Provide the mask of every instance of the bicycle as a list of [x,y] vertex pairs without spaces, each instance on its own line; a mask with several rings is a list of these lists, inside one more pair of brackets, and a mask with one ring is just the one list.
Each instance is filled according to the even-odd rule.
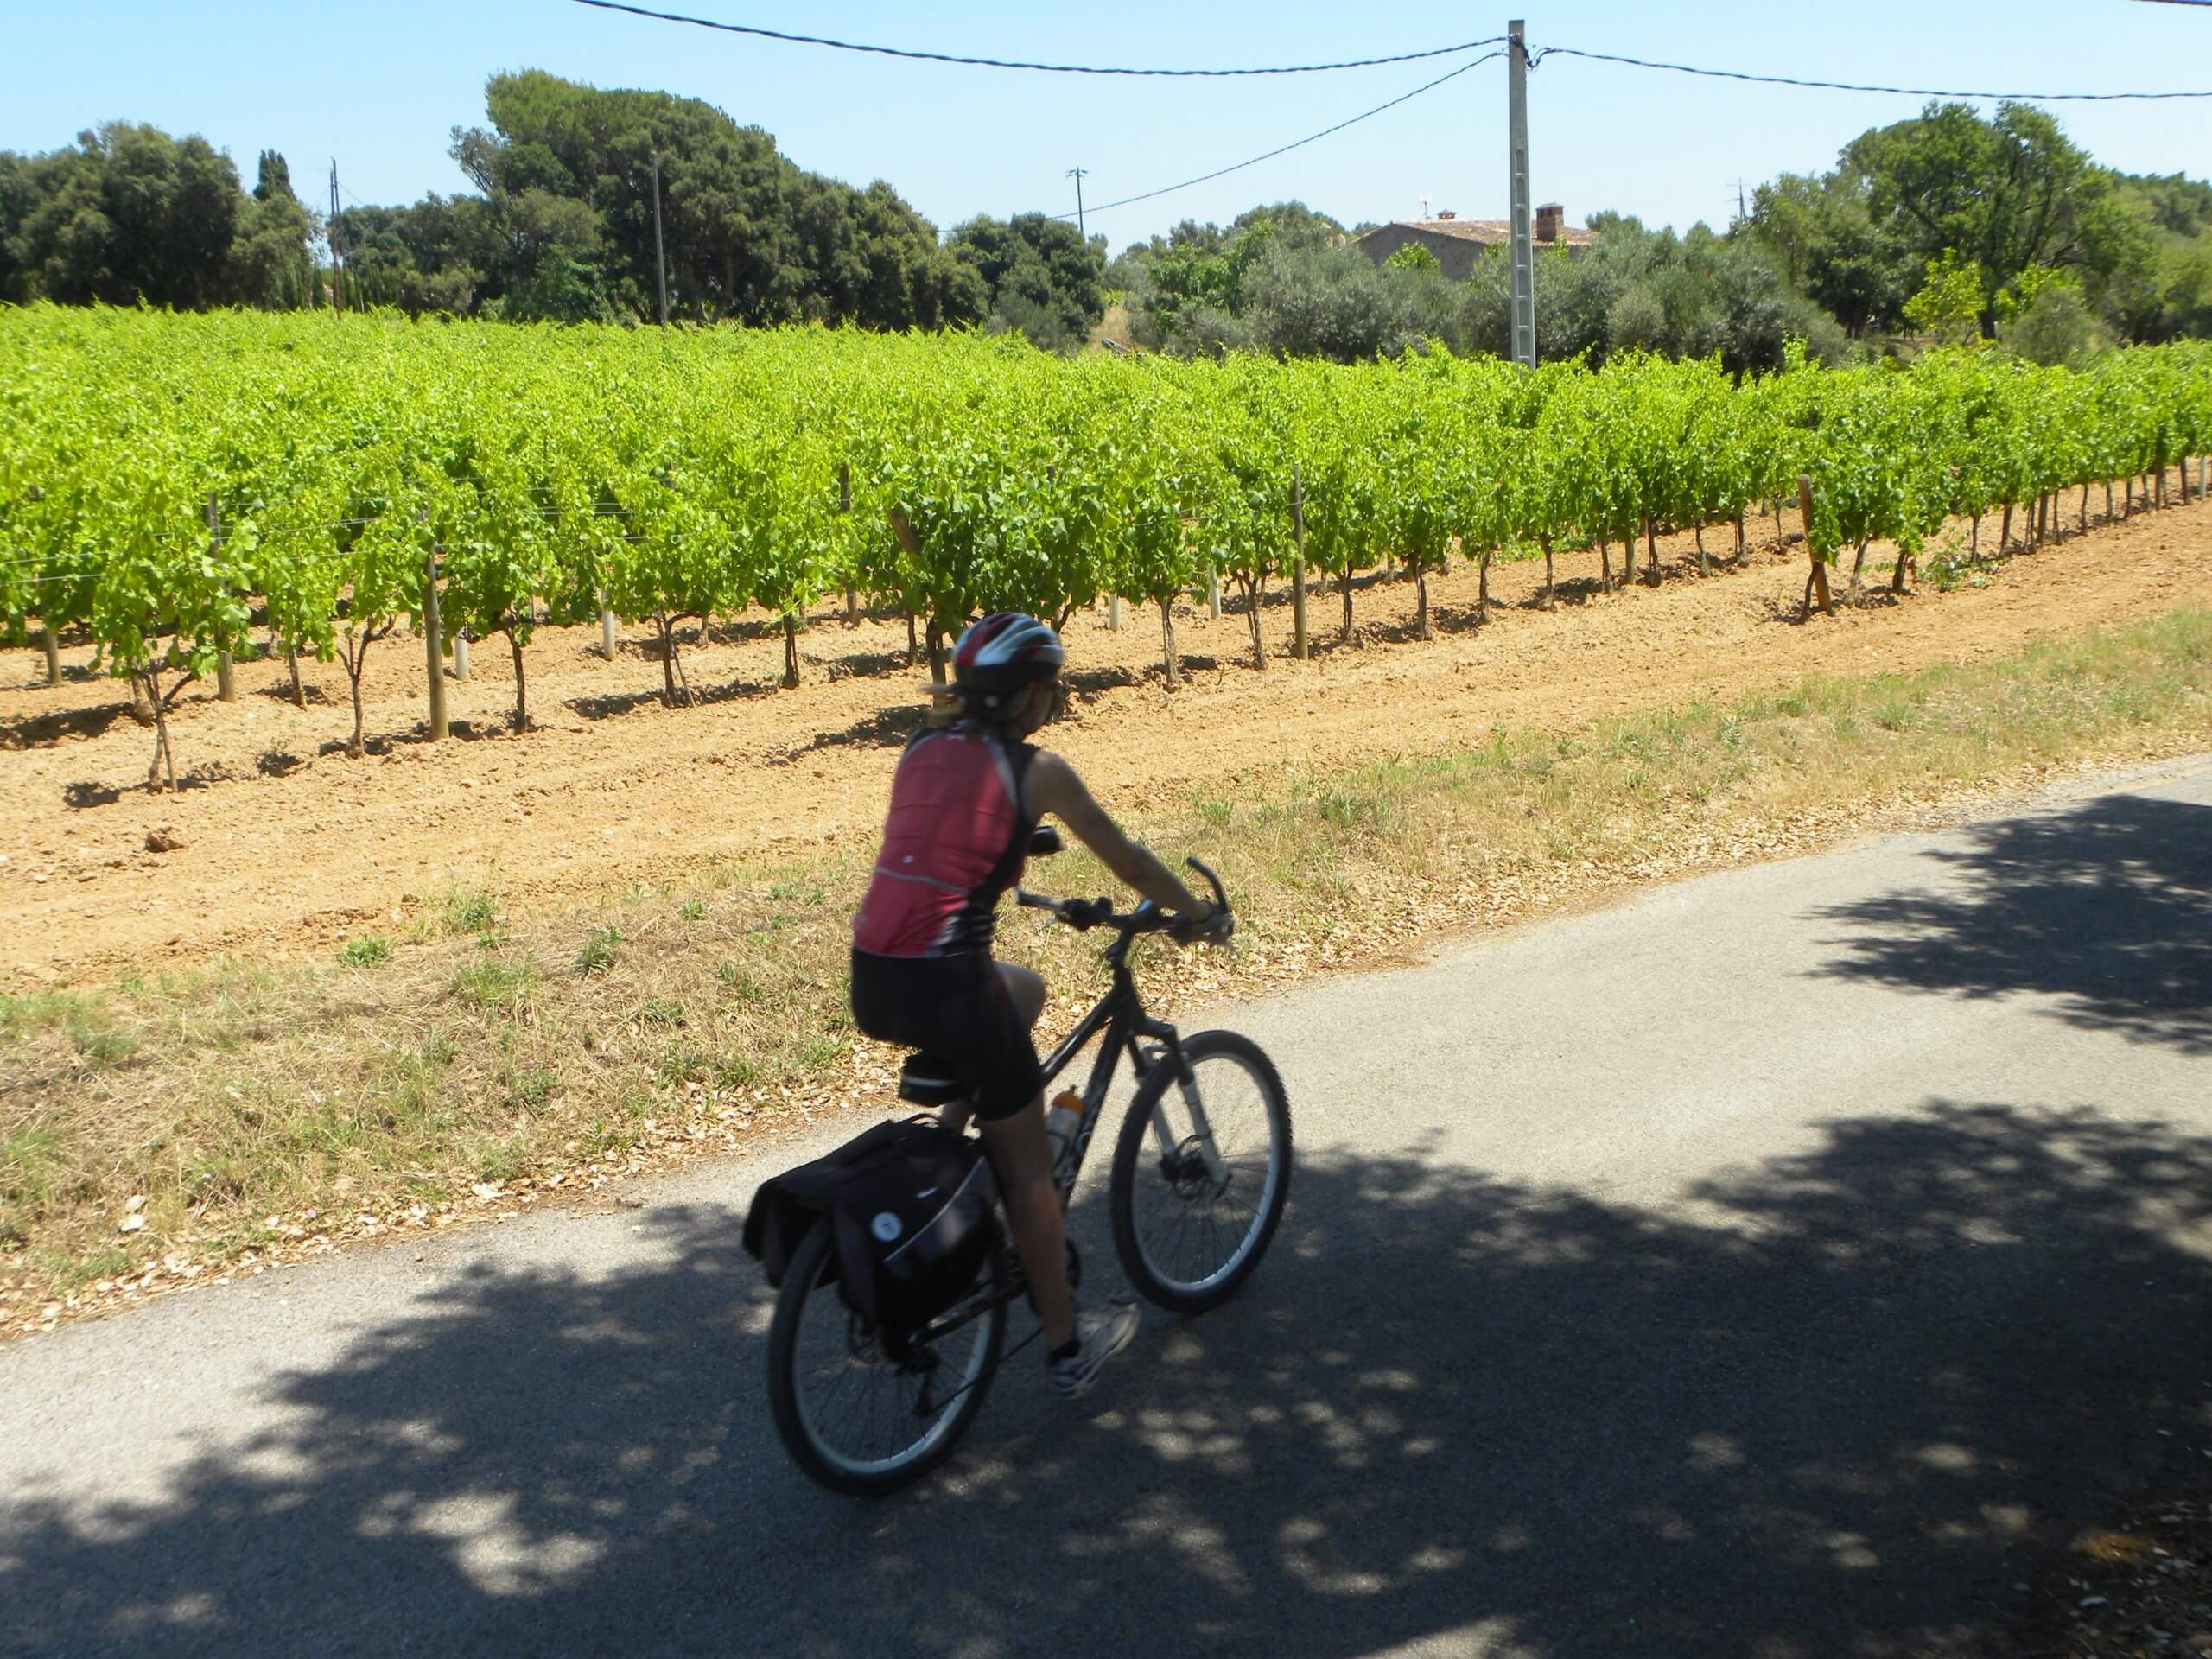
[[[1095,1036],[1104,1035],[1081,1097],[1083,1115],[1055,1170],[1061,1206],[1065,1212],[1122,1055],[1131,1061],[1136,1087],[1116,1141],[1109,1192],[1116,1252],[1131,1284],[1157,1307],[1192,1316],[1225,1303],[1255,1272],[1284,1213],[1293,1160],[1289,1104],[1275,1066],[1255,1044],[1232,1031],[1210,1030],[1187,1036],[1144,1012],[1128,958],[1136,939],[1178,925],[1149,900],[1121,913],[1106,899],[1056,899],[1022,891],[1016,900],[1077,930],[1111,929],[1109,988],[1043,1065],[1047,1090]],[[879,1497],[917,1481],[950,1456],[979,1414],[1005,1352],[1008,1309],[1027,1290],[1001,1209],[993,1211],[987,1253],[975,1287],[911,1338],[904,1358],[894,1360],[837,1294],[832,1225],[818,1220],[792,1253],[774,1308],[766,1356],[772,1414],[786,1449],[807,1476],[839,1493]],[[949,1071],[917,1054],[902,1071],[900,1098],[924,1107],[964,1108],[966,1096]],[[1262,1131],[1255,1151],[1238,1152],[1224,1127],[1256,1119]],[[1215,873],[1192,859],[1230,926],[1234,921]],[[1162,1258],[1182,1242],[1196,1243],[1201,1258],[1186,1268]],[[1166,1239],[1144,1224],[1148,1203],[1169,1218]],[[1079,1283],[1081,1262],[1071,1238],[1067,1244],[1070,1284]],[[1058,850],[1056,832],[1039,830],[1033,852]]]

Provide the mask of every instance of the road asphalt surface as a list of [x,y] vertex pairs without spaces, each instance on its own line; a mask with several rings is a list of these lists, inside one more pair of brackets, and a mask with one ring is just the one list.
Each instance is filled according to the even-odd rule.
[[[0,1650],[55,1655],[649,1654],[958,1656],[1182,1655],[1813,1656],[1970,1651],[2015,1614],[2050,1550],[2212,1442],[2212,756],[2074,785],[1999,819],[1662,886],[1616,907],[1479,938],[1408,970],[1344,978],[1213,1014],[1268,1046],[1290,1087],[1300,1146],[1290,1213],[1262,1270],[1229,1306],[1184,1325],[1156,1313],[1098,1394],[1071,1406],[1051,1397],[1034,1346],[1014,1357],[955,1463],[901,1498],[861,1503],[815,1490],[784,1459],[763,1399],[764,1287],[738,1236],[756,1181],[810,1148],[703,1166],[634,1187],[641,1209],[529,1217],[402,1248],[367,1249],[0,1347]],[[1093,1295],[1118,1287],[1096,1154],[1076,1215]]]

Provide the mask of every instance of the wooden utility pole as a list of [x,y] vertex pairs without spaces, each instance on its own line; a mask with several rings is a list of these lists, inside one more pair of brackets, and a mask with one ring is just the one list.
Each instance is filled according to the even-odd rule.
[[658,321],[664,327],[668,323],[668,306],[658,160],[657,152],[652,158],[652,176],[656,264],[658,299]]
[[[232,655],[226,651],[218,652],[217,664],[218,694],[220,702],[235,702],[238,697]],[[206,518],[210,537],[210,561],[219,562],[220,537],[219,497],[215,493],[210,492],[207,499]]]
[[1087,249],[1088,245],[1082,189],[1082,181],[1087,172],[1086,168],[1076,167],[1068,169],[1067,175],[1075,181],[1079,237]]
[[1294,614],[1294,639],[1292,654],[1294,659],[1306,660],[1310,657],[1306,607],[1305,540],[1302,506],[1301,477],[1299,463],[1294,462],[1290,500],[1294,554],[1292,585]]
[[1834,615],[1834,611],[1826,565],[1815,550],[1813,534],[1812,481],[1808,474],[1799,474],[1796,480],[1800,509],[1810,568],[1805,593],[1804,619],[1808,620],[1815,597],[1823,614]]

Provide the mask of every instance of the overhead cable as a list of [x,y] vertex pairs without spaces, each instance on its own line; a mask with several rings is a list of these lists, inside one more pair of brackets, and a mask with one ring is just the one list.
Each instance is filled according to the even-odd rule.
[[[1249,168],[1342,130],[1427,92],[1486,62],[1505,55],[1502,50],[1486,53],[1409,92],[1316,132],[1255,156],[1183,181],[1086,208],[1090,215],[1147,200],[1204,183]],[[1063,220],[1076,219],[1076,213],[1064,213],[1050,216]]]
[[1709,78],[1816,89],[1930,98],[2029,102],[2192,99],[2212,99],[2212,91],[2071,92],[1967,91],[1860,84],[1707,68],[1563,47],[1546,47],[1531,54],[1531,67],[1554,54]]
[[617,0],[575,0],[575,3],[645,18],[790,43],[822,47],[849,52],[968,67],[1094,76],[1223,78],[1313,73],[1375,67],[1440,57],[1498,43],[1505,37],[1498,36],[1421,50],[1362,59],[1297,65],[1247,67],[1197,68],[1107,67],[1024,61],[850,41],[663,11]]

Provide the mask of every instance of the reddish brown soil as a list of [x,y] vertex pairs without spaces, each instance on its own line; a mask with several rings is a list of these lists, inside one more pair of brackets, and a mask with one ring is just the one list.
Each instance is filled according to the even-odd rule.
[[[400,636],[375,648],[367,677],[369,757],[343,753],[351,723],[342,668],[307,664],[308,707],[291,706],[281,663],[242,664],[236,703],[195,685],[170,715],[175,753],[192,785],[174,796],[143,787],[153,734],[132,721],[123,683],[87,677],[89,648],[65,650],[66,683],[48,690],[36,651],[0,652],[0,927],[12,944],[0,985],[74,983],[217,952],[283,957],[379,926],[460,885],[485,884],[524,907],[676,874],[696,861],[873,833],[894,745],[918,720],[925,675],[905,664],[905,627],[896,618],[845,623],[828,607],[802,638],[804,684],[781,691],[781,637],[760,618],[686,642],[682,660],[702,706],[664,709],[654,648],[634,629],[607,663],[592,628],[543,632],[528,649],[531,733],[508,733],[513,679],[503,642],[477,646],[472,681],[449,686],[455,739],[424,743],[422,643]],[[1399,579],[1355,588],[1357,633],[1339,645],[1334,588],[1310,598],[1315,658],[1252,670],[1247,617],[1180,605],[1174,623],[1188,677],[1173,694],[1162,683],[1158,611],[1133,612],[1118,634],[1090,613],[1068,627],[1077,698],[1050,736],[1117,810],[1231,792],[1285,766],[1319,770],[1468,745],[1498,726],[1573,726],[1601,716],[1783,687],[1813,673],[1860,673],[2014,651],[2029,639],[2212,602],[2212,506],[2196,503],[2126,520],[2004,564],[1991,586],[1918,594],[1797,625],[1802,552],[1764,550],[1700,579],[1688,534],[1663,540],[1664,584],[1597,594],[1595,552],[1561,556],[1558,607],[1537,609],[1541,563],[1495,568],[1488,622],[1478,622],[1471,563],[1429,583],[1436,638],[1410,639],[1414,587]],[[1269,651],[1287,651],[1292,607],[1278,593],[1262,612]],[[169,852],[147,850],[157,828],[181,844]]]

